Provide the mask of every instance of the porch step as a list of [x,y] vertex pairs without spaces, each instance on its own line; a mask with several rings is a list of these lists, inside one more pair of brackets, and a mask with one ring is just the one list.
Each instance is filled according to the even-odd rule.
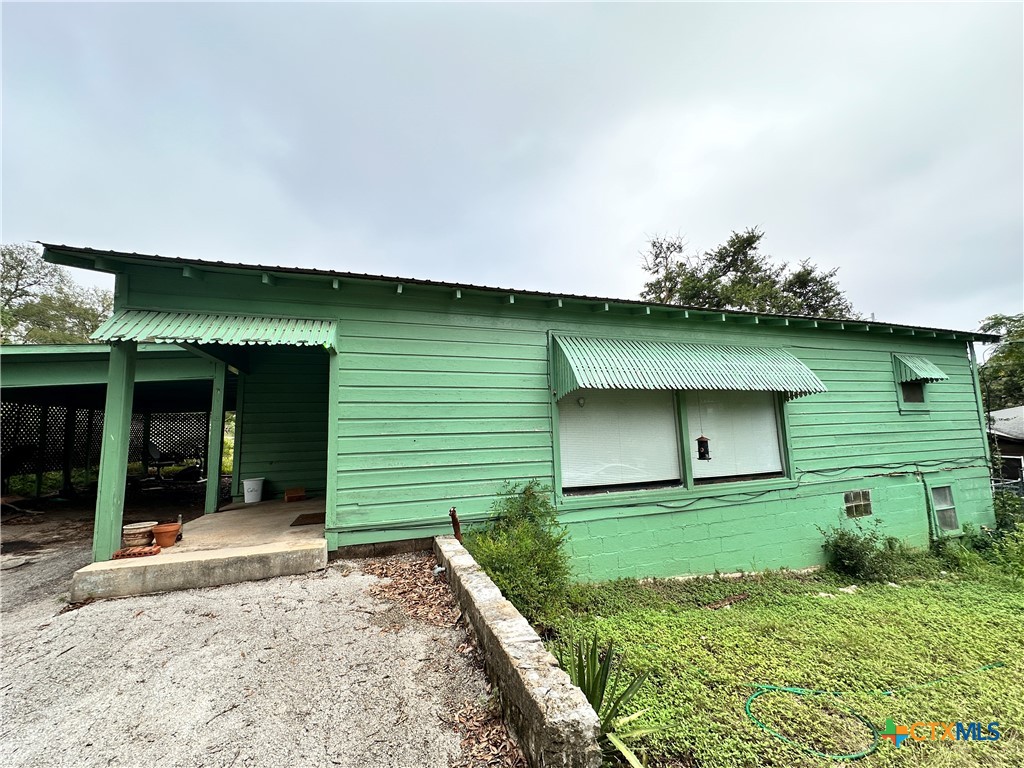
[[177,552],[170,550],[155,556],[93,563],[78,570],[73,576],[70,602],[75,603],[89,599],[119,597],[215,586],[305,573],[323,569],[327,564],[327,539],[307,539],[298,541],[273,543],[253,546]]

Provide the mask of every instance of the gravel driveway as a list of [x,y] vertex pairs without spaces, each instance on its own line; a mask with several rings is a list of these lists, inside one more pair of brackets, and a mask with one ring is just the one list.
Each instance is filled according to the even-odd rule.
[[[299,766],[449,766],[462,753],[454,714],[488,695],[485,678],[467,647],[465,632],[449,619],[431,623],[412,618],[396,604],[374,595],[373,585],[387,584],[362,570],[381,569],[382,561],[338,561],[323,572],[207,589],[98,602],[59,614],[59,600],[72,570],[88,560],[88,549],[78,546],[17,553],[29,563],[0,572],[3,602],[3,656],[0,665],[0,765],[6,766]],[[427,564],[422,578],[432,578]]]

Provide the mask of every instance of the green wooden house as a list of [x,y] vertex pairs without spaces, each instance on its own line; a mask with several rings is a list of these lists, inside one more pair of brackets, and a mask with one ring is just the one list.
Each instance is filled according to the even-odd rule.
[[94,338],[111,345],[94,557],[105,560],[118,544],[123,488],[126,415],[130,413],[137,343],[174,343],[215,364],[210,434],[218,434],[226,382],[237,375],[236,480],[263,476],[270,496],[296,485],[325,499],[328,548],[428,537],[449,531],[448,509],[455,506],[463,522],[484,519],[502,483],[538,479],[551,488],[561,519],[568,527],[578,577],[658,576],[812,566],[822,561],[820,528],[877,520],[885,532],[917,545],[959,533],[963,524],[993,523],[986,438],[972,344],[993,336],[878,323],[688,309],[621,300],[550,294],[348,273],[199,261],[45,245],[45,258],[54,263],[115,274],[115,313]]

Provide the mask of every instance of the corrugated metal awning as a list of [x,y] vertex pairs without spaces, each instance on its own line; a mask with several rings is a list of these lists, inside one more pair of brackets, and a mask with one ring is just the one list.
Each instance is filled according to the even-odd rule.
[[112,342],[126,340],[183,343],[245,345],[290,345],[335,347],[335,321],[263,316],[136,310],[120,310],[102,324],[91,336],[92,340]]
[[918,355],[902,354],[894,354],[894,362],[897,381],[901,383],[914,382],[935,382],[945,380],[949,378],[942,370],[928,359]]
[[805,364],[786,351],[775,348],[761,348],[621,339],[555,336],[554,383],[556,399],[578,389],[717,390],[772,391],[795,397],[828,391],[826,386]]

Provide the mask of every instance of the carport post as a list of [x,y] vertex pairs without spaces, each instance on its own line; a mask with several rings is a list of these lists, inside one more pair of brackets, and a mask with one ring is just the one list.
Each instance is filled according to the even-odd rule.
[[214,371],[211,407],[209,423],[206,470],[207,478],[206,483],[205,514],[215,513],[218,507],[223,443],[225,387],[226,383],[226,364],[217,362]]
[[111,345],[100,458],[93,545],[93,561],[109,560],[120,545],[126,485],[137,346],[134,341],[121,341]]

